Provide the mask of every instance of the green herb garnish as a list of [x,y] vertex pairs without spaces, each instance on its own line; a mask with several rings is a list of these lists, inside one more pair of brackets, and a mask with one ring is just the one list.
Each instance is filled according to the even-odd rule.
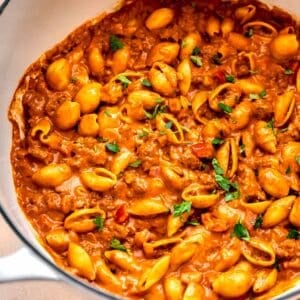
[[260,98],[264,98],[267,94],[267,91],[265,90],[263,90],[258,94]]
[[280,272],[281,270],[281,265],[280,265],[278,257],[276,257],[275,260],[275,262],[273,266],[275,269],[278,269],[276,270]]
[[127,248],[123,245],[121,243],[118,239],[114,238],[113,238],[110,243],[110,248],[113,249],[114,249],[127,252]]
[[143,86],[148,87],[152,87],[152,85],[150,81],[146,79],[143,79],[141,82]]
[[186,222],[186,225],[189,225],[196,226],[200,224],[197,220],[190,220]]
[[254,32],[252,28],[248,28],[248,29],[244,34],[245,37],[250,38],[252,37]]
[[213,54],[212,58],[212,62],[217,65],[221,65],[222,63],[221,64],[221,59],[223,55],[219,52],[217,52]]
[[193,55],[189,57],[191,58],[190,59],[193,64],[198,67],[201,67],[203,65],[201,57]]
[[287,67],[284,71],[285,76],[286,75],[290,75],[294,74],[294,71],[292,69],[288,68]]
[[123,75],[119,75],[117,78],[121,83],[124,89],[128,87],[128,85],[132,83],[132,81],[127,78],[127,77]]
[[115,35],[110,35],[109,39],[109,43],[110,47],[113,52],[117,51],[118,49],[122,49],[124,46],[124,44],[121,39],[120,39]]
[[170,121],[166,123],[165,126],[166,129],[171,129],[173,125],[173,123],[174,122]]
[[99,230],[97,231],[102,231],[102,230],[104,226],[104,221],[105,219],[101,216],[97,216],[93,219],[93,223],[97,226],[95,227]]
[[263,218],[261,214],[259,214],[255,220],[254,225],[253,224],[254,229],[257,229],[261,227],[263,222]]
[[287,174],[291,174],[292,171],[290,166],[289,165],[285,172]]
[[152,120],[156,118],[157,115],[163,112],[164,112],[165,108],[165,106],[163,105],[157,104],[154,109],[152,113],[150,113],[146,111],[145,110],[145,115],[148,119]]
[[143,128],[138,134],[138,137],[141,138],[145,137],[149,135],[149,131],[147,131],[147,130]]
[[233,231],[233,235],[240,239],[247,241],[250,241],[250,235],[246,227],[240,221],[234,225]]
[[113,142],[115,143],[106,143],[106,149],[111,152],[116,153],[120,152],[120,149],[117,143]]
[[219,108],[224,112],[228,114],[229,114],[233,111],[232,107],[229,106],[225,104],[220,102],[218,105]]
[[71,82],[73,84],[75,84],[78,80],[78,78],[76,77],[71,77],[70,83]]
[[226,193],[224,198],[225,202],[229,202],[233,200],[239,199],[240,197],[240,191],[238,190],[234,192],[230,192]]
[[199,55],[201,52],[199,48],[197,47],[195,47],[192,52],[192,55],[195,56]]
[[220,145],[224,143],[225,142],[224,139],[216,138],[214,138],[211,143],[214,145]]
[[175,204],[174,207],[173,216],[176,217],[177,217],[183,214],[183,213],[190,212],[191,208],[191,205],[192,203],[188,201],[184,201],[179,204]]
[[108,117],[112,117],[112,115],[107,108],[104,112],[104,114],[108,116]]
[[232,75],[225,75],[225,78],[227,82],[234,83],[235,81],[235,77]]
[[293,239],[298,240],[300,238],[300,234],[299,231],[293,228],[291,228],[288,233],[287,236],[288,239]]
[[298,157],[296,157],[296,161],[299,166],[300,164],[300,156]]
[[139,159],[129,164],[129,166],[135,168],[139,167],[142,163],[142,160]]
[[267,126],[265,127],[270,128],[273,130],[274,130],[274,121],[275,123],[274,119],[271,119],[268,123],[267,121]]

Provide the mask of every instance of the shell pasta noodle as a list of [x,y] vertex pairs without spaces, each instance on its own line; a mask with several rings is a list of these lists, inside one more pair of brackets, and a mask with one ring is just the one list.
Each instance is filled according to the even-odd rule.
[[164,300],[269,299],[296,284],[300,279],[300,59],[299,43],[300,28],[292,17],[278,8],[271,8],[260,2],[244,0],[239,1],[137,0],[126,1],[118,11],[84,24],[28,68],[17,90],[8,113],[14,129],[11,160],[19,204],[37,232],[43,245],[60,267],[74,275],[126,299]]

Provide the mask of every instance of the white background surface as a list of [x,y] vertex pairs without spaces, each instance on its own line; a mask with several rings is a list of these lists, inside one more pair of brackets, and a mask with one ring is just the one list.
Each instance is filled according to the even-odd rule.
[[[61,282],[32,281],[25,282],[9,283],[1,284],[0,282],[0,300],[64,300],[68,299],[73,300],[97,300],[99,298],[89,294],[74,286]],[[15,250],[22,246],[21,241],[15,236],[10,227],[6,224],[1,215],[0,216],[0,257],[11,253]],[[12,266],[12,268],[22,267],[20,266]]]

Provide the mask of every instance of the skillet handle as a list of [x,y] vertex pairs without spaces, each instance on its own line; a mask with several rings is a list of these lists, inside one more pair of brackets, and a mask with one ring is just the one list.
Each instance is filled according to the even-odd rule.
[[18,250],[14,253],[4,257],[0,257],[0,283],[11,282],[25,280],[60,280],[60,279],[56,272],[49,266],[48,266],[28,248],[23,247]]

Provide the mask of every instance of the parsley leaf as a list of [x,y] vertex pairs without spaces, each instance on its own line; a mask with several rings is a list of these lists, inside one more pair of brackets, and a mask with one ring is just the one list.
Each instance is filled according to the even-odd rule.
[[173,125],[173,123],[174,122],[170,121],[166,123],[165,126],[166,129],[171,129]]
[[127,88],[130,83],[132,83],[132,81],[127,78],[127,77],[123,75],[119,75],[117,78],[121,83],[124,89]]
[[219,52],[217,52],[213,54],[212,58],[212,62],[216,65],[221,65],[222,63],[221,64],[221,59],[223,55]]
[[214,145],[220,145],[224,143],[224,140],[219,138],[214,138],[211,143]]
[[290,75],[294,74],[294,71],[292,69],[288,68],[287,67],[284,71],[285,76],[286,75]]
[[213,158],[212,161],[212,165],[216,174],[219,175],[223,175],[224,173],[223,169],[221,168],[216,158]]
[[300,156],[298,157],[296,157],[296,161],[299,166],[300,164]]
[[123,245],[121,243],[118,239],[114,238],[113,238],[110,243],[110,248],[113,249],[114,249],[127,252],[127,248]]
[[187,44],[187,42],[184,38],[181,42],[181,48],[185,48]]
[[186,225],[189,225],[196,226],[200,224],[197,220],[190,220],[186,222]]
[[267,91],[265,90],[263,90],[258,94],[260,98],[264,98],[267,94]]
[[201,57],[193,55],[189,57],[191,58],[190,59],[193,64],[198,67],[201,67],[203,65]]
[[165,106],[158,104],[157,104],[154,109],[152,113],[150,113],[146,111],[145,110],[145,115],[148,119],[152,120],[156,118],[157,115],[163,112],[164,112],[165,108]]
[[197,47],[195,47],[192,52],[192,55],[195,56],[200,54],[201,52],[199,48]]
[[161,98],[156,98],[155,101],[157,104],[163,103],[165,101]]
[[263,222],[263,218],[261,214],[259,214],[256,219],[253,226],[256,230],[257,229],[261,227]]
[[110,35],[109,39],[109,43],[110,47],[113,52],[117,51],[118,49],[122,49],[124,46],[124,44],[121,39],[120,39],[115,35]]
[[234,192],[230,192],[226,193],[224,198],[225,202],[229,202],[233,200],[239,199],[240,197],[240,191],[238,190]]
[[224,190],[228,192],[229,192],[231,184],[229,183],[231,183],[228,178],[225,177],[221,175],[216,174],[215,177],[215,179],[219,186]]
[[273,130],[274,130],[274,119],[272,119],[266,124],[268,125],[265,127],[270,128]]
[[129,166],[135,168],[139,167],[142,163],[142,160],[139,159],[129,164]]
[[149,135],[149,131],[143,128],[142,130],[138,132],[138,137],[141,138],[145,137]]
[[251,93],[249,95],[249,99],[252,100],[256,100],[264,98],[267,94],[266,90],[262,90],[259,94]]
[[107,108],[104,112],[104,114],[108,116],[108,117],[112,117],[112,115]]
[[146,87],[152,87],[152,85],[150,81],[146,79],[143,79],[141,82],[142,85]]
[[253,29],[254,28],[248,28],[248,29],[244,34],[245,37],[250,38],[252,37],[254,32]]
[[79,80],[77,79],[79,78],[72,76],[70,80],[71,83],[74,84]]
[[111,152],[116,153],[120,152],[120,149],[117,143],[113,142],[115,143],[107,143],[106,145],[106,149]]
[[241,154],[245,152],[246,146],[245,144],[241,144],[240,148],[240,152]]
[[240,221],[234,225],[233,231],[233,235],[234,235],[238,238],[246,241],[250,241],[250,235],[246,227]]
[[235,81],[235,77],[232,75],[225,75],[225,78],[227,82],[234,83]]
[[224,112],[228,114],[232,112],[233,111],[232,107],[229,106],[225,104],[220,102],[218,105],[219,108]]
[[105,219],[101,216],[97,216],[93,219],[93,223],[97,226],[95,227],[99,230],[97,231],[102,231],[102,230],[104,226],[104,221]]
[[174,209],[173,213],[174,217],[177,217],[183,214],[183,213],[190,212],[192,203],[188,201],[184,201],[179,204],[176,204],[174,205]]
[[291,228],[288,233],[287,236],[288,239],[293,239],[298,240],[300,238],[300,234],[299,231],[293,228]]
[[289,165],[285,172],[285,174],[291,174],[292,171],[290,166]]

